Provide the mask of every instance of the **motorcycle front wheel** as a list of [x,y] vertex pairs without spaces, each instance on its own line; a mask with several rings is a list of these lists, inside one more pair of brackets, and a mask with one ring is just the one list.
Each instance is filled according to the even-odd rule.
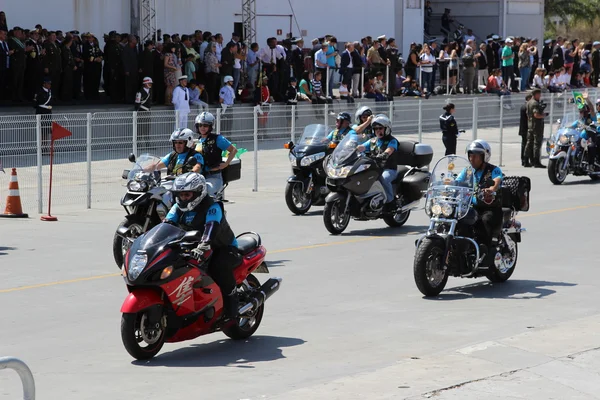
[[137,360],[145,360],[153,358],[161,349],[165,342],[166,315],[162,315],[160,322],[150,326],[148,312],[142,311],[138,313],[123,313],[121,323],[121,335],[124,346],[128,353]]
[[[123,267],[124,257],[128,250],[130,246],[130,242],[119,235],[116,232],[113,239],[113,254],[115,262],[119,268],[119,269]],[[143,232],[143,227],[139,224],[128,219],[124,219],[121,223],[118,228],[125,227],[129,228],[130,237],[135,238],[139,237]]]
[[439,241],[426,238],[421,241],[416,251],[413,270],[415,283],[420,292],[427,297],[433,297],[438,295],[444,289],[448,279],[448,270],[444,268],[444,249]]
[[550,180],[553,184],[558,185],[562,184],[566,179],[568,172],[568,168],[563,168],[564,160],[560,159],[551,159],[548,163],[547,172],[548,170],[548,176]]
[[324,222],[325,227],[331,234],[338,235],[344,232],[348,225],[350,220],[350,213],[344,212],[345,204],[345,199],[339,199],[332,202],[325,204],[323,216]]
[[299,182],[288,182],[286,186],[285,193],[285,198],[286,204],[289,210],[293,213],[297,215],[302,215],[309,211],[311,207],[312,203],[312,197],[310,193],[306,193],[303,189],[303,185]]

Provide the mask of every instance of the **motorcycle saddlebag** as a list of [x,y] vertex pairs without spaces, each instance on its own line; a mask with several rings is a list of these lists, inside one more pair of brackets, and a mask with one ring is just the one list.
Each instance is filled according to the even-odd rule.
[[401,184],[401,192],[407,204],[408,203],[421,199],[423,196],[423,191],[427,189],[429,182],[430,178],[430,174],[427,172],[419,171],[415,171],[404,177]]
[[225,168],[222,172],[223,184],[241,179],[241,159],[233,159],[227,168]]
[[520,177],[516,176],[508,176],[503,178],[502,188],[503,198],[503,207],[512,208],[517,211],[521,211],[525,212],[529,211],[530,203],[530,199],[531,183],[530,178],[523,176]]

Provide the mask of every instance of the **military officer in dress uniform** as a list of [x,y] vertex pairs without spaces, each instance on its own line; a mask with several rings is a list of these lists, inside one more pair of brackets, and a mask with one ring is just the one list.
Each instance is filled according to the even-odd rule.
[[61,50],[56,41],[56,32],[48,32],[48,41],[44,45],[45,54],[44,59],[44,73],[49,76],[51,80],[54,87],[56,88],[60,87],[60,80],[62,69],[62,63]]
[[138,143],[139,148],[149,148],[149,137],[151,114],[150,112],[152,100],[152,86],[153,82],[150,77],[144,77],[142,88],[136,93],[135,104],[135,111],[137,111]]
[[83,48],[79,34],[79,31],[75,30],[70,32],[73,37],[73,42],[70,49],[77,68],[73,73],[73,97],[75,101],[79,100],[81,94],[83,71]]
[[40,44],[39,30],[35,29],[30,32],[30,39],[27,40],[26,45],[31,49],[27,54],[25,77],[25,98],[29,101],[33,101],[34,96],[42,85],[44,73],[43,56],[45,52]]
[[52,106],[53,98],[51,89],[52,83],[50,76],[46,76],[43,80],[43,84],[42,86],[34,97],[34,106],[36,115],[41,115],[42,143],[44,153],[48,153],[49,149],[49,144],[51,137],[52,115]]
[[86,99],[99,99],[99,89],[102,72],[103,53],[100,49],[96,39],[94,35],[90,33],[87,33],[82,36],[87,40],[83,46],[84,72],[83,77],[84,95]]

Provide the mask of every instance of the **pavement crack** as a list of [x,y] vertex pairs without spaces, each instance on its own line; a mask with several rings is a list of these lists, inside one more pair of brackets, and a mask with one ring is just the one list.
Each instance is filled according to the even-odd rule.
[[507,377],[522,370],[523,369],[514,370],[484,377],[476,379],[466,381],[450,386],[422,394],[422,397],[429,398],[439,395],[446,391],[457,389],[469,384],[486,380],[497,377]]

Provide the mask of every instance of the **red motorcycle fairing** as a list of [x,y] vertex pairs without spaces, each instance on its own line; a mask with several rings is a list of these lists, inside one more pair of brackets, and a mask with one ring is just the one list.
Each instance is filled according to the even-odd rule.
[[264,260],[266,256],[266,251],[265,247],[261,245],[257,248],[251,252],[243,256],[243,261],[238,267],[234,269],[234,275],[237,285],[241,284],[251,273],[259,267]]
[[159,304],[165,305],[160,293],[156,289],[146,288],[139,288],[130,292],[123,303],[120,311],[123,313],[137,313],[151,306]]
[[200,270],[196,268],[189,268],[187,272],[179,277],[165,283],[160,286],[168,298],[174,311],[175,311],[178,316],[184,316],[197,310],[194,303],[194,285],[201,274]]

